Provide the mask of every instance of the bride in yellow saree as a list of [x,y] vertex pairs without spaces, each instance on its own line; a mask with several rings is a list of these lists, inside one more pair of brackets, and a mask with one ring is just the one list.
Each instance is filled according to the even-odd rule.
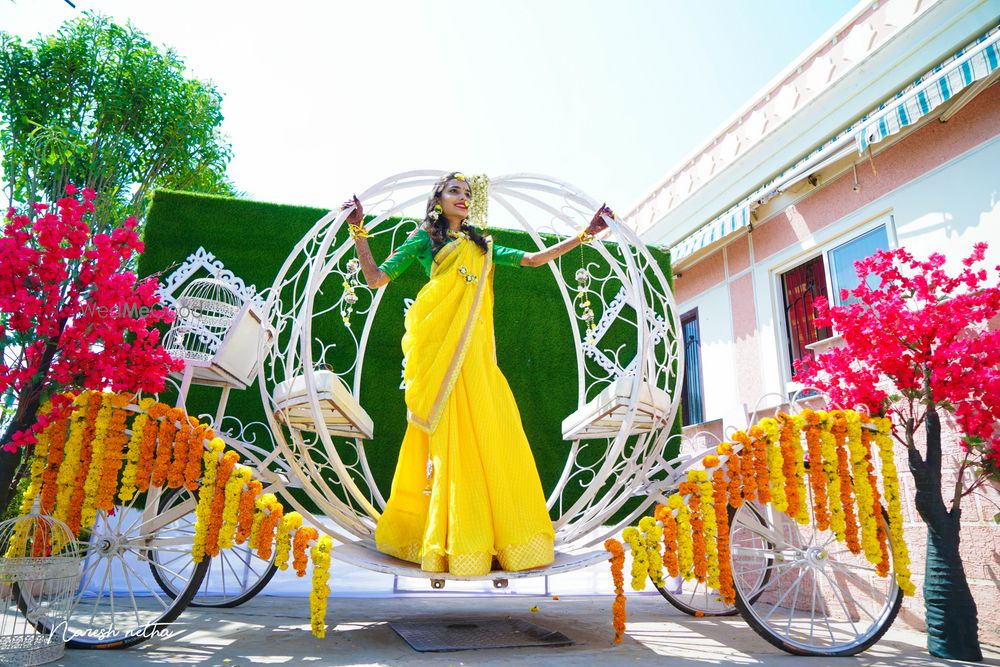
[[543,251],[531,253],[495,245],[467,224],[472,190],[463,174],[454,171],[440,179],[429,198],[425,223],[383,263],[377,267],[366,242],[361,204],[356,198],[343,206],[354,208],[348,219],[367,283],[375,289],[398,277],[417,259],[430,277],[406,313],[403,339],[405,396],[408,423],[386,507],[377,524],[375,536],[377,550],[420,565],[423,570],[478,577],[492,571],[495,559],[501,570],[514,571],[544,567],[554,561],[554,533],[536,466],[514,397],[496,362],[493,313],[493,274],[495,266],[539,266],[586,242],[607,226],[601,216],[614,214],[603,205],[585,231]]

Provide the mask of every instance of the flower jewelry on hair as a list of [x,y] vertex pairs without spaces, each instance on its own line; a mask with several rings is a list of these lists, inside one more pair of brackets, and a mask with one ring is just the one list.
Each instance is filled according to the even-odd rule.
[[433,209],[428,215],[428,219],[434,222],[438,220],[442,212],[442,208],[440,204],[436,204]]
[[456,180],[458,180],[464,182],[466,181],[466,176],[462,173],[454,173],[456,174],[452,177]]

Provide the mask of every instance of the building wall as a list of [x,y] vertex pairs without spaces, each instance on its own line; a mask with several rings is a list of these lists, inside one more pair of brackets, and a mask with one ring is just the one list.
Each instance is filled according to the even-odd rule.
[[[857,166],[859,192],[850,170],[757,224],[751,233],[739,236],[680,273],[675,295],[683,313],[696,304],[702,332],[706,420],[722,419],[723,426],[746,427],[745,409],[752,411],[760,396],[766,397],[758,407],[777,407],[795,386],[790,384],[779,282],[780,274],[827,249],[885,223],[890,247],[904,246],[919,258],[936,251],[946,255],[953,270],[976,242],[989,242],[988,266],[1000,266],[1000,84],[992,85],[946,123],[933,120]],[[1000,528],[991,518],[1000,508],[1000,493],[989,487],[963,501],[963,559],[979,609],[981,639],[1000,646]],[[901,479],[907,531],[918,589],[922,582],[925,528],[913,510],[913,483],[905,471]],[[961,451],[954,431],[945,438],[945,485],[952,489]],[[900,619],[920,629],[925,614],[919,592],[916,598],[906,601]],[[902,451],[896,463],[901,471],[908,470]]]

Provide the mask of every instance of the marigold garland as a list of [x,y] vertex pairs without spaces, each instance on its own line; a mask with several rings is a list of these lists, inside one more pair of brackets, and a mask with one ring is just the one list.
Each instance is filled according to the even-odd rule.
[[645,541],[640,531],[636,528],[631,526],[624,529],[622,533],[622,538],[624,542],[628,543],[632,559],[631,576],[631,586],[633,590],[638,591],[644,590],[648,573],[648,566],[646,546]]
[[169,410],[169,406],[155,401],[148,406],[147,413],[147,418],[144,423],[139,457],[136,474],[137,492],[145,492],[149,489],[157,447],[157,438],[159,430],[159,419]]
[[690,520],[690,513],[680,493],[676,493],[668,497],[668,506],[675,514],[677,527],[678,561],[678,575],[687,580],[693,579],[693,548],[692,528]]
[[57,473],[57,491],[52,516],[68,524],[71,501],[80,467],[83,435],[86,427],[86,410],[81,408],[86,408],[89,404],[89,391],[85,391],[75,397],[73,403],[74,409],[69,418],[69,432],[64,451],[64,460]]
[[741,461],[740,457],[736,455],[732,444],[728,442],[722,442],[717,449],[718,454],[726,457],[726,465],[725,469],[728,481],[726,495],[728,504],[735,508],[739,508],[742,504],[743,500],[743,482],[741,468]]
[[823,418],[826,414],[806,408],[802,413],[805,424],[804,430],[810,462],[808,474],[810,486],[812,490],[813,510],[817,528],[826,531],[830,526],[830,515],[828,507],[827,486],[827,478],[824,467],[821,440]]
[[888,546],[888,536],[883,522],[878,519],[882,509],[881,498],[873,465],[871,451],[873,434],[870,429],[873,425],[868,415],[862,413],[861,417],[862,429],[861,437],[864,454],[866,474],[867,481],[871,491],[873,511],[873,516],[876,526],[876,535],[879,553],[879,559],[876,565],[876,573],[880,576],[886,576],[890,568],[890,558]]
[[173,446],[173,456],[167,472],[167,488],[175,489],[183,485],[185,481],[185,473],[189,456],[189,442],[193,434],[193,430],[190,418],[182,414],[179,420],[180,424],[175,436]]
[[781,413],[778,418],[780,427],[779,438],[779,443],[782,459],[782,466],[781,471],[784,478],[784,489],[787,505],[783,511],[797,522],[801,524],[807,524],[809,519],[805,502],[804,471],[803,453],[801,445],[801,417]]
[[238,544],[243,544],[249,538],[253,526],[255,505],[255,501],[257,497],[261,492],[263,487],[260,481],[251,479],[247,487],[242,493],[240,499],[238,525],[234,541]]
[[826,486],[830,528],[840,543],[846,541],[844,510],[841,499],[841,482],[838,470],[838,459],[836,441],[833,431],[833,417],[832,413],[819,412],[821,420],[820,437],[820,447],[822,459],[822,467],[826,480]]
[[613,625],[615,633],[614,643],[621,643],[626,627],[626,598],[624,592],[624,576],[623,572],[625,559],[623,545],[612,537],[603,542],[605,549],[611,553],[610,563],[615,592],[615,599],[612,606],[613,620]]
[[719,590],[725,604],[730,605],[734,604],[735,594],[730,558],[728,512],[728,507],[730,503],[727,499],[728,486],[722,469],[716,469],[713,473],[712,487],[717,529],[717,541],[719,580]]
[[172,456],[174,452],[174,441],[177,430],[177,421],[185,417],[182,409],[178,408],[170,408],[160,421],[158,430],[156,454],[153,466],[150,484],[155,487],[163,487],[167,481],[167,476],[170,469]]
[[307,549],[310,542],[318,538],[318,531],[311,526],[303,526],[296,531],[293,541],[293,558],[292,565],[298,577],[304,577],[306,573],[306,569],[308,561]]
[[[54,428],[54,424],[50,423],[36,435],[36,440],[33,450],[33,456],[29,473],[29,484],[24,492],[20,509],[20,514],[26,514],[30,512],[33,506],[35,498],[40,494],[43,483],[43,475],[48,459],[50,433]],[[51,412],[52,408],[51,400],[47,400],[38,408],[38,415],[43,418]]]
[[764,430],[760,425],[753,425],[749,431],[755,471],[754,476],[757,487],[757,500],[763,504],[771,503],[770,481],[768,469],[767,440]]
[[220,547],[219,539],[223,521],[223,513],[226,507],[227,493],[227,486],[236,464],[239,459],[239,454],[233,450],[226,450],[219,464],[216,474],[215,492],[208,517],[209,522],[205,540],[205,553],[213,557],[218,555]]
[[663,525],[664,547],[662,559],[663,565],[670,577],[679,577],[677,553],[678,549],[677,540],[677,523],[673,513],[667,506],[661,505],[656,505],[655,516],[659,522]]
[[882,462],[882,476],[893,547],[892,553],[895,578],[904,595],[914,595],[915,587],[911,579],[910,564],[908,549],[903,536],[903,521],[900,500],[900,488],[897,469],[895,464],[892,441],[889,435],[891,431],[891,421],[887,418],[881,417],[874,420],[877,429],[876,442]]
[[219,530],[218,543],[218,549],[227,549],[232,548],[239,517],[240,501],[244,488],[252,477],[252,470],[246,466],[238,465],[230,475],[225,487],[222,514],[222,522]]
[[258,540],[263,522],[267,515],[267,508],[273,503],[277,501],[276,496],[272,493],[265,493],[257,497],[255,501],[255,513],[248,541],[248,545],[251,550],[258,550]]
[[705,567],[705,580],[709,588],[713,590],[720,590],[720,582],[719,555],[717,542],[718,531],[712,484],[709,480],[707,472],[703,470],[690,470],[688,474],[688,479],[698,485],[699,505],[704,535]]
[[224,443],[220,438],[215,438],[210,442],[209,447],[203,454],[204,468],[204,475],[198,498],[192,553],[193,560],[197,563],[202,561],[206,552],[207,536],[209,528],[210,516],[216,490],[217,474],[220,459],[224,450]]
[[111,396],[106,393],[100,393],[100,405],[91,438],[91,463],[84,481],[83,497],[81,509],[80,528],[88,528],[93,525],[96,519],[96,509],[95,505],[105,460],[105,452],[107,445],[107,434],[109,429],[111,417]]
[[82,437],[79,450],[79,464],[76,471],[76,478],[72,481],[73,487],[69,502],[66,524],[73,535],[78,535],[82,525],[83,510],[87,497],[86,481],[88,477],[92,462],[93,450],[93,441],[97,426],[97,418],[102,406],[103,398],[101,392],[89,392]]
[[841,504],[844,511],[845,531],[845,543],[850,551],[855,554],[861,554],[861,546],[854,499],[854,484],[850,469],[850,455],[847,450],[847,419],[844,411],[836,411],[832,413],[833,419],[831,431],[835,439],[837,450],[838,474],[840,481],[840,492]]
[[206,443],[215,440],[215,432],[203,424],[198,423],[195,428],[189,440],[189,448],[185,473],[184,487],[192,491],[198,489],[201,472],[202,457],[206,447]]
[[655,587],[663,588],[665,584],[663,573],[663,563],[660,551],[660,545],[663,538],[663,529],[654,517],[646,517],[640,519],[638,526],[643,535],[644,542],[646,549],[646,558],[648,574]]
[[327,601],[330,591],[328,584],[332,545],[332,538],[327,535],[319,536],[316,545],[311,548],[311,556],[313,564],[312,589],[310,596],[311,622],[311,628],[314,636],[321,639],[325,637],[325,617]]
[[704,529],[704,522],[702,516],[700,490],[696,481],[691,480],[690,473],[695,471],[689,471],[688,481],[682,482],[679,486],[680,493],[687,498],[692,545],[692,575],[698,582],[704,582],[707,574],[706,549],[706,535]]
[[275,531],[283,516],[283,506],[277,500],[273,494],[265,494],[265,498],[269,496],[272,500],[265,507],[265,514],[261,522],[260,529],[257,535],[256,546],[259,557],[263,560],[267,561],[271,559]]
[[147,411],[150,405],[154,403],[154,399],[148,397],[139,401],[140,412],[133,420],[125,457],[125,465],[121,483],[118,493],[119,500],[124,503],[132,500],[137,490],[136,481],[145,425],[149,418]]
[[53,515],[58,489],[57,478],[64,460],[65,446],[70,418],[70,414],[65,414],[51,425],[48,434],[48,449],[47,462],[43,474],[40,505],[40,514]]
[[111,410],[111,415],[106,436],[104,460],[95,503],[96,508],[108,513],[114,513],[114,499],[118,486],[118,478],[123,462],[123,449],[128,439],[125,428],[128,415],[126,407],[131,401],[134,395],[127,393],[110,394]]
[[778,422],[773,418],[768,417],[759,422],[764,433],[764,441],[767,459],[766,466],[767,470],[768,488],[772,503],[779,512],[788,512],[788,503],[786,492],[784,469],[785,462],[781,448]]
[[288,562],[292,544],[292,535],[302,526],[302,516],[297,512],[293,511],[283,516],[277,530],[276,539],[275,557],[274,564],[278,569],[283,571],[288,568]]
[[845,413],[847,421],[847,442],[857,504],[858,520],[861,531],[862,550],[867,560],[874,565],[878,564],[881,558],[875,514],[874,500],[871,487],[867,480],[868,472],[868,462],[865,455],[860,416],[851,410]]
[[752,502],[757,499],[757,489],[756,468],[754,458],[754,450],[751,437],[743,431],[739,431],[733,434],[732,439],[739,447],[734,458],[738,460],[738,465],[742,479],[739,493],[730,492],[731,503],[734,498],[739,502],[748,501]]

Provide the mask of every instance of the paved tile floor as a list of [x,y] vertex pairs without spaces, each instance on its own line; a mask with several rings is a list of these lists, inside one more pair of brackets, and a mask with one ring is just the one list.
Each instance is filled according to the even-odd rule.
[[[676,611],[657,595],[632,595],[628,601],[629,620],[626,639],[618,646],[611,643],[610,598],[601,596],[560,596],[559,600],[537,596],[448,597],[441,595],[399,598],[331,598],[327,618],[331,622],[325,640],[314,639],[309,631],[307,598],[260,596],[235,609],[188,608],[170,628],[173,637],[153,639],[125,651],[68,651],[58,665],[98,665],[105,667],[141,665],[185,665],[231,667],[257,665],[492,665],[524,664],[608,666],[645,664],[702,665],[721,663],[744,665],[896,665],[905,666],[962,664],[932,658],[925,652],[925,636],[898,622],[876,646],[860,656],[844,659],[802,658],[785,654],[757,636],[739,617],[720,619],[693,618]],[[557,648],[526,648],[420,653],[411,649],[387,624],[395,619],[448,621],[507,616],[524,619],[566,634],[576,642],[573,646]],[[986,664],[1000,665],[1000,647],[984,647]]]

